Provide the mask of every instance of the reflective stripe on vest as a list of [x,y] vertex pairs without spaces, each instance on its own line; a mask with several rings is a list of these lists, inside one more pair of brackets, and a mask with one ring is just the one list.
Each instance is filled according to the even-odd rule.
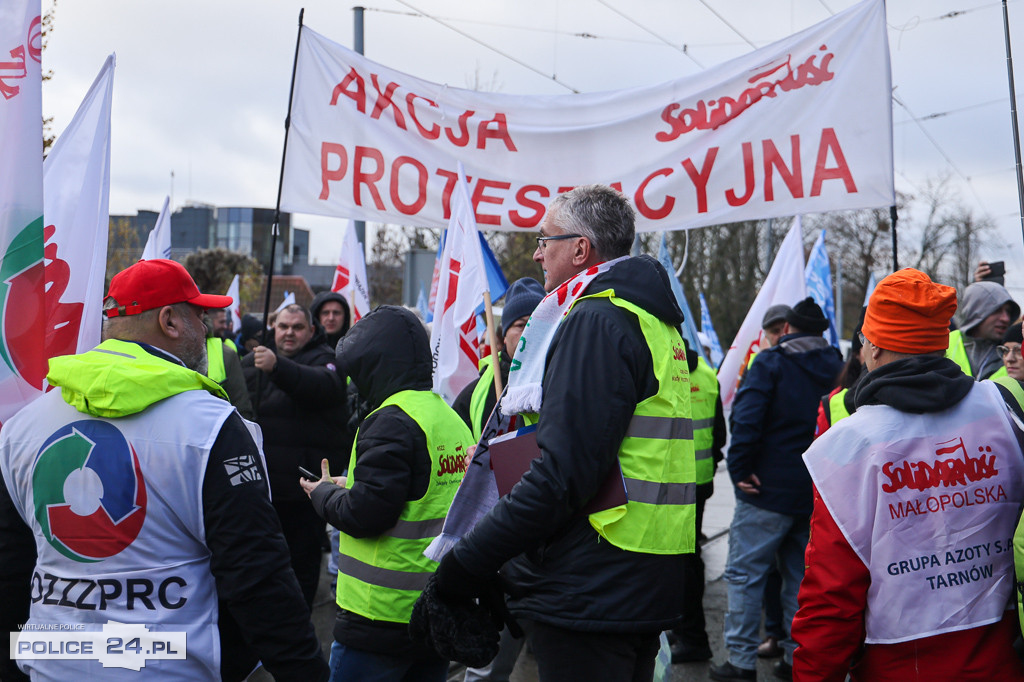
[[627,433],[620,446],[618,456],[627,491],[628,504],[591,514],[588,519],[600,536],[622,550],[654,554],[676,554],[693,552],[695,545],[695,519],[696,479],[689,376],[684,344],[678,330],[629,302],[615,297],[613,290],[580,297],[577,303],[588,298],[603,298],[636,316],[652,357],[654,374],[658,382],[658,392],[637,405]]
[[945,354],[945,357],[953,361],[961,368],[963,372],[969,376],[974,376],[971,368],[969,359],[963,342],[962,333],[959,329],[949,333],[949,344]]
[[845,418],[851,416],[847,410],[845,404],[845,397],[849,389],[844,388],[829,398],[829,424],[831,425]]
[[207,376],[218,383],[222,383],[226,378],[226,369],[224,364],[223,351],[223,341],[216,337],[210,337],[206,339],[207,360],[208,364],[207,372]]
[[[401,391],[384,401],[378,410],[391,405],[398,407],[417,424],[424,434],[431,467],[427,491],[420,500],[407,501],[395,526],[379,536],[358,539],[342,532],[339,539],[339,569],[337,585],[337,603],[342,608],[372,620],[407,623],[415,601],[438,563],[422,555],[423,551],[439,533],[464,472],[466,448],[473,444],[469,428],[441,397],[429,391]],[[363,485],[356,456],[359,439],[358,430],[350,458],[347,486]]]
[[485,406],[488,395],[494,391],[494,370],[489,356],[483,370],[471,396],[470,411],[471,431],[475,442],[479,441],[484,424],[489,415],[485,413]]
[[696,481],[698,485],[709,483],[713,480],[715,464],[712,455],[714,437],[713,432],[715,411],[719,392],[719,386],[716,374],[703,358],[698,358],[697,366],[690,376],[691,387],[690,393],[692,416],[692,425],[696,464]]

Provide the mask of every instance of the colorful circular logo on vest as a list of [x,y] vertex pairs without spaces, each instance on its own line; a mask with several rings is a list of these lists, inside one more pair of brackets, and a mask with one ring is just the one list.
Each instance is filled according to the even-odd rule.
[[147,492],[137,454],[118,429],[109,423],[97,420],[82,420],[64,426],[49,437],[40,449],[35,465],[32,482],[36,518],[50,544],[63,555],[80,562],[93,562],[112,557],[127,548],[139,534],[146,516]]

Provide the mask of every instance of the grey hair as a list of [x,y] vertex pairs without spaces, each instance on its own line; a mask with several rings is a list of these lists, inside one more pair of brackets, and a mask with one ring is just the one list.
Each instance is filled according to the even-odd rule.
[[629,254],[635,235],[635,213],[627,198],[621,193],[605,185],[592,184],[577,187],[554,198],[547,208],[552,224],[568,233],[578,234],[588,239],[599,257],[605,261]]
[[[311,311],[306,307],[296,303],[293,303],[283,308],[280,312],[299,313],[304,315],[307,323],[310,327],[313,327],[313,321]],[[275,319],[275,325],[276,323],[276,317]]]

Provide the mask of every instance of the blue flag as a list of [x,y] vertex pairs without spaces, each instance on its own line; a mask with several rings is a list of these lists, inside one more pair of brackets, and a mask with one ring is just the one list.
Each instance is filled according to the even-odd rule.
[[711,360],[712,366],[717,370],[724,356],[719,339],[712,323],[708,306],[703,293],[699,294],[699,300],[701,311],[701,331],[708,339],[711,350]]
[[[496,302],[503,297],[507,290],[509,285],[497,260],[487,241],[482,233],[478,232],[492,303]],[[479,315],[484,313],[484,305],[481,303],[476,312]]]
[[[494,254],[482,233],[478,232],[492,303],[497,301],[504,296],[509,285]],[[433,321],[433,298],[436,294],[436,280],[440,267],[440,259],[443,252],[447,230],[442,232],[436,256],[430,295],[425,304],[427,311],[423,318],[429,323]],[[476,311],[477,315],[484,315],[484,305],[482,302]]]
[[425,320],[429,317],[431,312],[428,306],[426,293],[422,283],[421,283],[416,304],[416,308],[418,309]]
[[666,235],[663,231],[659,248],[658,259],[668,273],[673,292],[678,304],[685,316],[685,320],[681,330],[687,348],[695,350],[702,358],[708,361],[698,337],[698,332],[693,316],[686,300],[683,288],[675,274],[675,269],[667,248]]
[[827,252],[825,246],[825,232],[823,228],[812,249],[805,268],[805,278],[807,292],[821,308],[829,322],[829,339],[832,346],[839,348],[838,334],[836,329],[835,308],[830,266]]

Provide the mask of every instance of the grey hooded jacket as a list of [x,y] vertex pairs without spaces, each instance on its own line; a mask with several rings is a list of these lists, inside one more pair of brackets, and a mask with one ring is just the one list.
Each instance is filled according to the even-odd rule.
[[964,346],[975,377],[979,379],[986,378],[1003,365],[996,351],[997,341],[972,337],[969,333],[988,317],[1006,303],[1010,304],[1010,315],[1011,321],[1019,318],[1020,308],[1004,287],[994,282],[974,282],[966,288],[961,301],[960,312],[960,328],[963,333]]

